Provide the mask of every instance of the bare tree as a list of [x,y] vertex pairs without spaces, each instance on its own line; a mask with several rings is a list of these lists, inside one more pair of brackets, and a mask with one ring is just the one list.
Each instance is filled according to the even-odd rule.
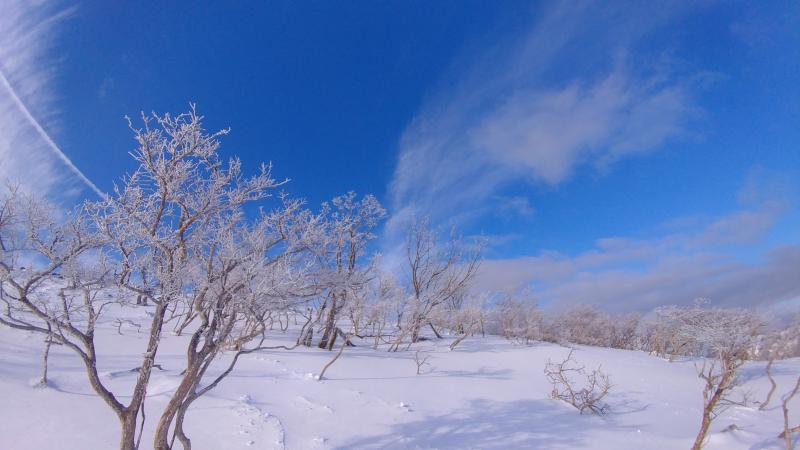
[[[549,358],[544,370],[546,377],[553,387],[550,397],[569,403],[583,414],[586,410],[597,415],[604,415],[609,411],[609,407],[603,400],[609,393],[612,387],[609,376],[598,369],[589,372],[573,358],[574,349],[570,351],[566,359],[559,363],[552,363]],[[582,386],[571,377],[576,376],[584,380]]]
[[671,337],[673,330],[660,316],[656,315],[654,319],[649,319],[641,323],[639,331],[639,336],[641,349],[661,358],[666,358],[670,355],[671,351],[668,344],[672,341]]
[[416,367],[416,374],[418,375],[422,374],[424,366],[428,365],[428,361],[430,357],[429,351],[418,349],[416,349],[414,353],[413,357]]
[[447,302],[453,301],[467,291],[478,269],[480,260],[480,244],[472,251],[468,251],[458,238],[453,237],[443,245],[438,242],[436,233],[430,228],[427,220],[420,220],[409,229],[407,241],[407,255],[410,299],[411,297],[410,313],[405,325],[390,350],[396,351],[407,336],[413,344],[418,341],[423,326],[430,326],[437,337],[441,337],[433,326],[432,316],[438,308]]

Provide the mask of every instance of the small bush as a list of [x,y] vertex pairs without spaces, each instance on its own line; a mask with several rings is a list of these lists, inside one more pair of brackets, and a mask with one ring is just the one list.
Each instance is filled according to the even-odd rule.
[[[603,415],[609,412],[609,407],[603,400],[609,393],[612,387],[609,376],[598,369],[589,372],[573,358],[573,350],[571,350],[566,359],[559,363],[554,363],[548,360],[544,371],[547,378],[553,386],[551,397],[568,403],[575,407],[582,414],[586,411],[598,415]],[[578,381],[571,377],[576,377],[584,380],[583,386],[579,388]]]

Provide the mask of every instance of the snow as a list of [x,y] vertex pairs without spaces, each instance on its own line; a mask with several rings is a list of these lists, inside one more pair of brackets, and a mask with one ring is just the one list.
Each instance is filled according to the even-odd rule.
[[[417,376],[413,351],[392,353],[372,350],[369,342],[355,341],[358,347],[348,348],[320,381],[315,376],[334,354],[314,348],[267,351],[244,356],[234,372],[221,385],[193,404],[187,417],[186,431],[197,449],[510,449],[514,448],[651,449],[689,449],[700,422],[702,386],[692,360],[666,361],[642,352],[578,346],[573,357],[590,369],[601,366],[615,384],[608,401],[613,411],[604,417],[581,415],[573,407],[549,398],[551,388],[542,372],[547,360],[563,360],[570,349],[553,344],[517,345],[497,337],[465,339],[453,352],[447,348],[452,339],[422,341],[415,345],[431,354],[423,373]],[[118,425],[116,417],[88,386],[80,360],[64,347],[52,346],[48,386],[31,387],[41,372],[42,337],[0,327],[0,449],[101,449],[117,447]],[[706,449],[779,449],[784,444],[776,437],[783,427],[779,400],[762,412],[756,406],[733,407],[715,420]],[[110,321],[99,326],[100,371],[115,392],[127,392],[137,373],[130,370],[138,365],[147,334],[124,324],[120,330]],[[155,370],[148,390],[147,419],[141,448],[149,448],[157,415],[179,380],[186,337],[166,332],[156,361],[164,370]],[[743,387],[755,399],[764,399],[768,386],[761,361],[747,364],[742,371]],[[775,362],[774,373],[779,386],[776,397],[787,391],[800,372],[800,359]],[[137,323],[146,323],[146,307],[124,309],[123,316]],[[273,332],[272,343],[293,344],[292,330],[285,334]],[[796,399],[791,416],[794,424],[800,422],[800,401]]]

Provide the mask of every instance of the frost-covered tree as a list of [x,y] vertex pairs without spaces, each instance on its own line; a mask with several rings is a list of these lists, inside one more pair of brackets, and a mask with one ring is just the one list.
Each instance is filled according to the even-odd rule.
[[741,404],[743,400],[734,399],[733,391],[741,383],[737,376],[739,368],[751,357],[757,337],[763,325],[762,321],[752,312],[740,309],[709,308],[699,303],[691,307],[682,307],[672,306],[660,308],[657,313],[673,325],[678,337],[689,345],[696,355],[706,357],[701,365],[697,366],[698,375],[703,381],[703,409],[701,425],[692,449],[698,450],[703,446],[711,423],[718,415],[732,405]]
[[366,195],[359,200],[353,191],[344,195],[334,198],[331,204],[324,204],[322,214],[326,219],[325,239],[320,243],[319,256],[322,266],[321,279],[325,288],[324,295],[319,311],[319,315],[322,326],[319,347],[332,350],[338,333],[337,322],[345,308],[363,299],[363,292],[371,276],[372,268],[371,264],[361,264],[368,243],[376,237],[373,231],[386,216],[386,211],[374,196]]
[[443,314],[446,319],[442,321],[456,338],[450,344],[448,349],[453,350],[468,337],[478,333],[483,333],[487,316],[487,312],[477,298],[463,305],[458,310],[445,310]]
[[[303,209],[300,202],[284,199],[270,208],[263,203],[281,183],[274,180],[266,164],[255,176],[244,176],[238,158],[223,161],[218,155],[219,138],[227,132],[207,133],[193,109],[188,114],[142,117],[142,128],[131,127],[138,145],[131,154],[139,166],[107,198],[85,205],[74,214],[59,218],[50,209],[10,188],[0,199],[0,296],[4,307],[0,322],[13,328],[36,332],[75,351],[83,361],[91,387],[117,415],[121,425],[120,449],[139,448],[146,395],[167,320],[176,319],[191,335],[186,347],[186,363],[180,382],[157,421],[153,448],[170,450],[177,438],[186,449],[192,446],[182,427],[189,405],[228,376],[241,355],[260,349],[267,330],[266,321],[274,311],[283,312],[318,293],[320,284],[311,251],[325,239],[324,219]],[[135,380],[125,393],[111,391],[98,374],[99,357],[95,348],[95,326],[110,302],[134,304],[152,304],[147,338]],[[234,350],[234,356],[222,372],[208,380],[213,364],[225,350]],[[261,206],[259,217],[250,219],[255,207]]]
[[454,236],[445,243],[440,243],[436,233],[429,225],[427,220],[423,219],[413,224],[409,230],[406,242],[406,253],[409,302],[404,327],[389,350],[397,351],[404,338],[409,337],[412,343],[417,342],[423,327],[430,325],[437,337],[441,337],[433,326],[432,319],[437,310],[447,303],[453,301],[468,291],[478,269],[480,261],[480,244],[471,250],[464,245],[460,239]]
[[98,321],[106,308],[112,301],[105,295],[97,295],[114,284],[112,263],[99,252],[88,256],[89,251],[98,251],[105,243],[87,219],[86,210],[79,210],[61,217],[56,209],[12,187],[6,190],[0,199],[0,299],[3,305],[0,323],[14,329],[38,333],[54,343],[60,344],[77,354],[84,366],[89,383],[94,390],[117,415],[123,428],[121,448],[130,449],[135,447],[135,422],[143,397],[135,397],[125,406],[105,384],[99,374],[95,332]]
[[[143,128],[133,128],[139,146],[133,155],[140,166],[108,200],[93,205],[95,222],[105,238],[110,256],[119,260],[118,284],[155,305],[150,326],[150,338],[134,393],[145,387],[157,353],[161,333],[167,313],[189,299],[193,315],[193,330],[186,349],[187,360],[181,381],[157,422],[154,447],[160,450],[171,448],[176,437],[188,449],[191,444],[182,427],[183,419],[192,402],[218,384],[233,368],[240,355],[259,347],[247,348],[247,343],[265,334],[264,321],[270,311],[285,309],[292,300],[306,298],[315,290],[305,273],[312,262],[301,259],[323,232],[317,217],[301,209],[300,203],[286,200],[261,213],[255,221],[248,220],[245,208],[251,204],[260,204],[281,184],[272,178],[269,166],[262,166],[260,172],[250,177],[244,176],[238,158],[222,161],[218,153],[219,139],[225,132],[209,134],[204,131],[200,116],[192,112],[174,117],[168,115],[143,118]],[[203,384],[204,375],[226,347],[237,351],[228,368],[208,384]],[[169,433],[174,424],[175,433],[170,440]]]
[[509,295],[498,302],[494,311],[494,316],[500,335],[513,341],[527,344],[533,341],[539,341],[544,339],[545,335],[545,327],[544,314],[527,294],[520,298],[515,298]]
[[613,348],[626,349],[632,350],[641,348],[641,342],[639,335],[641,320],[641,316],[636,313],[630,313],[614,316],[612,316],[611,325],[612,326],[609,346]]
[[638,322],[638,316],[614,317],[592,305],[579,304],[564,310],[553,319],[552,327],[557,339],[575,344],[610,347],[622,347],[632,342]]
[[[170,428],[174,420],[174,434],[186,450],[191,448],[191,443],[182,426],[189,407],[195,400],[215,387],[232,372],[240,356],[263,349],[269,314],[283,312],[298,303],[305,302],[317,289],[308,275],[311,266],[306,254],[306,236],[315,231],[308,221],[310,214],[299,210],[299,203],[291,202],[263,216],[255,224],[218,227],[208,238],[209,251],[199,256],[199,272],[192,278],[193,306],[198,315],[196,326],[187,346],[187,361],[180,383],[167,404],[157,426],[157,448],[172,448],[172,442],[167,443]],[[216,358],[227,349],[233,350],[233,356],[225,369],[218,375],[206,381],[205,377]],[[256,340],[256,345],[247,345]]]
[[[218,157],[219,139],[226,131],[209,134],[203,129],[200,117],[193,110],[184,115],[142,116],[142,128],[135,128],[130,121],[138,147],[131,153],[139,167],[115,188],[113,195],[90,206],[94,223],[106,242],[105,251],[118,262],[117,283],[138,297],[142,297],[154,305],[149,330],[150,334],[129,406],[118,408],[132,414],[123,424],[123,439],[132,442],[137,420],[136,412],[142,407],[147,386],[158,350],[167,313],[188,297],[197,304],[207,301],[201,290],[209,288],[196,278],[203,264],[222,254],[227,234],[236,234],[243,221],[243,206],[266,198],[280,183],[272,179],[269,166],[263,166],[256,176],[244,177],[238,158],[225,162]],[[176,392],[158,423],[154,446],[159,449],[168,448],[167,430],[174,417],[173,404],[182,392]],[[221,277],[229,267],[223,264],[207,266],[208,278]],[[190,343],[187,374],[191,376],[194,360],[192,347],[201,336],[196,334]],[[212,345],[212,337],[202,345]],[[209,298],[210,303],[220,299]]]
[[405,300],[405,294],[390,272],[378,272],[376,277],[371,284],[371,291],[367,298],[362,315],[364,323],[362,337],[369,337],[373,339],[373,348],[377,349],[381,343],[385,343],[392,334],[390,324],[391,320],[400,314]]

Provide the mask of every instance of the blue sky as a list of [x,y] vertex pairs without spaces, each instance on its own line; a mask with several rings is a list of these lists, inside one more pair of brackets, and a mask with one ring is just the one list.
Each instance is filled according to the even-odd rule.
[[66,204],[91,194],[86,179],[105,192],[130,166],[131,135],[122,117],[142,111],[179,112],[195,101],[209,128],[232,128],[222,147],[226,155],[239,155],[247,168],[272,160],[275,175],[292,179],[287,190],[314,205],[348,190],[377,195],[392,214],[382,233],[380,248],[391,255],[409,218],[426,215],[444,229],[454,224],[464,235],[485,235],[489,241],[480,284],[485,289],[513,290],[530,285],[542,304],[597,303],[612,309],[647,309],[662,303],[685,303],[702,296],[722,305],[794,305],[800,295],[800,239],[797,180],[800,175],[800,5],[796,2],[483,2],[475,1],[399,2],[208,2],[204,5],[106,2],[64,2],[44,6],[13,0],[0,22],[0,68],[6,82],[0,89],[0,177],[22,179],[30,188]]

